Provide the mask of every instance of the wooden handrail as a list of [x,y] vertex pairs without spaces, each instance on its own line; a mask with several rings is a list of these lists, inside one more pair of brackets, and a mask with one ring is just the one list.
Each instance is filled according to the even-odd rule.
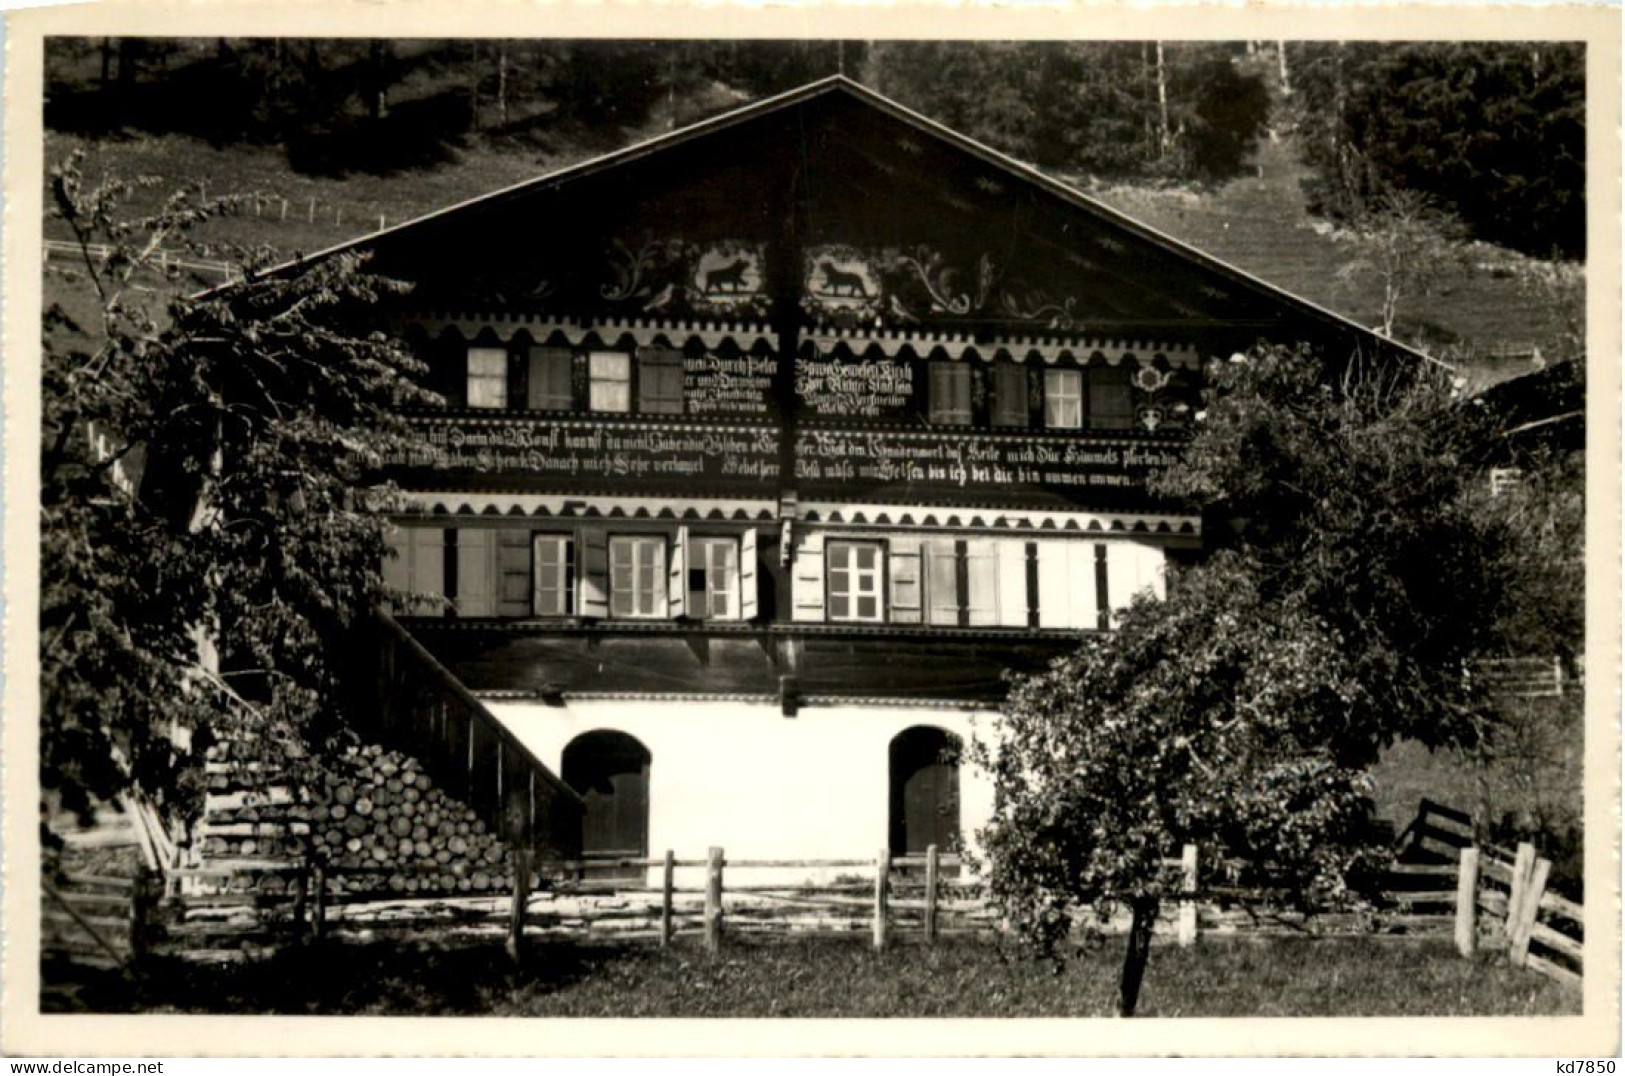
[[556,775],[477,698],[388,612],[380,609],[375,611],[376,618],[394,640],[404,646],[429,674],[478,721],[506,747],[516,752],[532,770],[543,778],[551,788],[579,807],[585,805],[580,796]]

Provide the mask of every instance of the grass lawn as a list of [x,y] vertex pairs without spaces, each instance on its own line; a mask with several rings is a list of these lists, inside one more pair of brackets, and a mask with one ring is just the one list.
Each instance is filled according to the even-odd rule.
[[[79,1003],[94,1010],[217,1013],[631,1017],[1067,1017],[1112,1015],[1122,942],[1116,939],[1078,955],[1058,971],[985,941],[950,940],[933,949],[908,944],[879,956],[857,939],[736,942],[716,958],[684,939],[666,953],[649,946],[538,944],[526,969],[515,971],[497,946],[413,951],[377,944],[290,951],[257,965],[219,967],[159,966],[139,989],[112,976],[86,982]],[[1188,950],[1155,948],[1141,997],[1141,1016],[1553,1015],[1579,1012],[1579,994],[1490,955],[1463,961],[1443,942],[1404,942],[1351,939],[1212,940]]]

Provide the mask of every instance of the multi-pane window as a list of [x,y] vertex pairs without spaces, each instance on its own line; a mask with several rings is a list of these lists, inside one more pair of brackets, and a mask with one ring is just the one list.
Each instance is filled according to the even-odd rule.
[[572,371],[573,356],[567,348],[537,348],[530,353],[527,386],[527,406],[529,410],[560,411],[573,409]]
[[929,421],[934,424],[969,425],[972,420],[971,389],[971,369],[966,363],[934,362],[930,367]]
[[1083,376],[1080,370],[1053,369],[1045,371],[1044,396],[1045,426],[1049,428],[1066,429],[1077,429],[1083,426]]
[[687,609],[689,616],[696,619],[738,619],[740,615],[739,590],[739,542],[732,537],[698,537],[690,540],[688,552]]
[[596,351],[589,355],[589,410],[600,412],[629,412],[631,403],[630,384],[630,357],[626,352]]
[[1136,421],[1131,385],[1132,373],[1125,363],[1116,367],[1093,367],[1089,370],[1088,395],[1089,427],[1096,429],[1115,429],[1134,428]]
[[661,618],[667,616],[666,539],[662,536],[617,536],[610,539],[609,547],[610,589],[610,611],[612,616],[635,618]]
[[829,619],[839,621],[880,622],[885,615],[882,600],[882,548],[878,542],[829,542],[827,549],[827,605]]
[[1001,362],[993,365],[993,399],[992,424],[997,427],[1027,427],[1029,420],[1027,370],[1024,366],[1011,362]]
[[501,409],[507,407],[507,383],[508,357],[505,349],[486,347],[470,347],[467,353],[467,368],[466,401],[469,408],[484,408]]
[[652,349],[640,352],[638,364],[638,412],[643,413],[661,413],[682,414],[684,409],[683,382],[683,357],[680,351],[665,349]]
[[567,535],[538,534],[533,539],[534,560],[533,613],[537,616],[569,616],[574,614],[574,581],[573,542]]

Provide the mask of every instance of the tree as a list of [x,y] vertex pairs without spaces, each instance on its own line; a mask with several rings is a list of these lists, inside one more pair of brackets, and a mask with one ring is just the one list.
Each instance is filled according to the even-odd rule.
[[1182,579],[1166,600],[1139,599],[1127,610],[1114,633],[1089,638],[1078,652],[1014,686],[998,724],[995,750],[978,744],[998,792],[994,818],[983,834],[990,899],[1028,942],[1054,957],[1071,929],[1075,905],[1091,909],[1100,920],[1126,906],[1132,923],[1119,988],[1119,1015],[1134,1015],[1158,910],[1185,888],[1178,869],[1164,865],[1187,842],[1199,844],[1208,882],[1238,857],[1253,865],[1250,875],[1231,874],[1231,882],[1266,880],[1298,904],[1319,905],[1344,898],[1347,878],[1370,859],[1366,778],[1362,770],[1340,762],[1325,729],[1353,719],[1364,692],[1340,635],[1298,603],[1271,603],[1259,585],[1261,564],[1231,551]]
[[992,899],[1030,942],[1053,954],[1070,929],[1073,906],[1130,909],[1131,927],[1120,993],[1120,1012],[1133,1012],[1155,914],[1180,883],[1164,864],[1186,841],[1200,844],[1205,863],[1241,858],[1299,905],[1344,900],[1350,880],[1382,853],[1367,826],[1366,772],[1383,748],[1404,737],[1435,745],[1474,745],[1492,729],[1493,711],[1469,662],[1499,651],[1516,625],[1505,606],[1531,548],[1503,515],[1484,512],[1478,498],[1485,441],[1478,412],[1454,398],[1446,372],[1352,361],[1334,378],[1322,358],[1306,350],[1265,347],[1210,368],[1205,407],[1182,465],[1153,484],[1204,512],[1217,551],[1208,561],[1172,577],[1166,602],[1136,600],[1112,633],[1094,636],[1043,674],[1015,682],[991,745],[979,748],[997,788],[994,819],[984,834]]
[[1498,42],[1405,44],[1328,42],[1291,45],[1295,115],[1304,157],[1317,174],[1306,185],[1312,206],[1334,218],[1348,219],[1381,190],[1400,188],[1426,194],[1465,223],[1476,238],[1499,243],[1538,257],[1583,258],[1585,247],[1585,57],[1583,48],[1567,43]]
[[1394,336],[1402,305],[1427,297],[1445,271],[1465,261],[1462,248],[1463,230],[1457,221],[1433,207],[1429,198],[1412,190],[1390,189],[1377,194],[1371,204],[1352,215],[1348,237],[1358,254],[1338,270],[1338,278],[1346,283],[1364,277],[1373,277],[1382,289],[1379,329],[1385,336]]
[[398,286],[364,274],[356,257],[329,258],[296,275],[254,275],[198,300],[174,300],[162,317],[143,308],[137,285],[163,279],[160,258],[187,245],[190,230],[233,204],[177,192],[150,216],[123,219],[133,184],[114,180],[87,186],[77,155],[51,172],[52,216],[71,232],[84,255],[72,281],[95,291],[95,321],[79,323],[59,304],[46,313],[42,428],[41,729],[42,787],[79,813],[136,786],[181,816],[200,809],[198,752],[222,735],[251,737],[269,763],[294,765],[343,733],[344,657],[353,621],[382,595],[383,520],[371,510],[390,503],[389,487],[357,494],[377,466],[409,441],[396,406],[428,397],[407,379],[421,367],[393,341],[354,329]]

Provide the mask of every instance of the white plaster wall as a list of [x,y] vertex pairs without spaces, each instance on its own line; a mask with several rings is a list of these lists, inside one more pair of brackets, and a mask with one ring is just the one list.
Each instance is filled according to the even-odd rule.
[[[677,700],[573,700],[561,706],[491,700],[487,707],[556,773],[561,771],[564,747],[576,736],[594,730],[615,730],[635,737],[651,752],[649,841],[651,858],[671,848],[678,859],[704,859],[709,846],[721,846],[729,859],[872,859],[888,844],[888,748],[895,735],[914,725],[936,726],[958,735],[968,746],[975,731],[990,736],[994,714],[910,706],[803,705],[795,717],[783,717],[776,702]],[[968,844],[992,815],[992,786],[986,775],[967,759],[960,768],[961,832]],[[778,882],[866,872],[861,867],[835,870],[750,871],[747,881]],[[678,885],[695,884],[701,872],[682,871]]]

